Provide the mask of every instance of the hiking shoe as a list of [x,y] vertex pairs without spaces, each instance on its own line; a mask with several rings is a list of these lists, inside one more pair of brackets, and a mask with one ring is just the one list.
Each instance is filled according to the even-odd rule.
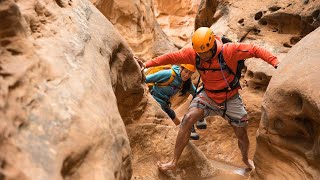
[[191,130],[190,139],[195,140],[199,140],[200,136],[199,135],[195,130],[194,125],[193,125]]
[[199,140],[200,137],[198,133],[194,132],[191,132],[190,137],[192,140]]
[[202,120],[198,120],[196,123],[197,130],[198,129],[206,129],[207,128],[207,124],[205,119],[200,119]]

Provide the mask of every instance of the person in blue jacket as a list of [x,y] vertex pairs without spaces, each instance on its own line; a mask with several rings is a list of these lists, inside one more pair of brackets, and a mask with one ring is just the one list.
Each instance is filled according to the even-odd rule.
[[[195,66],[188,64],[182,64],[179,66],[174,64],[171,69],[167,69],[159,71],[153,74],[146,75],[146,83],[152,83],[154,84],[151,89],[150,92],[154,99],[159,103],[161,107],[168,115],[176,125],[180,125],[180,120],[170,106],[171,106],[170,98],[180,91],[180,96],[187,95],[185,94],[189,93],[194,96],[196,95],[196,89],[191,80],[191,76],[196,70]],[[198,141],[199,136],[193,126],[190,138]],[[174,79],[167,85],[160,85],[160,84],[168,81],[174,73]]]

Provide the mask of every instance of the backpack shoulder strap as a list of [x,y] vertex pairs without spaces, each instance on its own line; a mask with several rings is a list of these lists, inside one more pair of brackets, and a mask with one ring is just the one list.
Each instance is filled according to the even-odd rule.
[[165,82],[155,84],[158,86],[169,86],[167,85],[171,84],[171,82],[175,79],[176,75],[176,73],[172,68],[171,71],[171,75],[169,79]]
[[222,45],[222,49],[218,55],[218,57],[219,65],[222,66],[223,71],[224,69],[228,71],[229,75],[230,74],[236,75],[227,64],[224,59],[223,54],[223,47]]
[[[222,49],[220,53],[219,52],[218,58],[221,70],[222,73],[222,71],[223,66],[224,67],[226,71],[227,70],[229,74],[233,74],[234,76],[234,77],[231,83],[228,83],[223,73],[222,74],[225,81],[227,85],[227,87],[222,90],[219,90],[215,92],[221,91],[225,91],[225,90],[229,91],[236,88],[240,86],[239,78],[237,76],[230,68],[226,63],[224,60],[222,52],[223,48]],[[237,67],[238,69],[239,64],[239,62]]]
[[196,53],[196,69],[202,69],[200,65],[200,58]]

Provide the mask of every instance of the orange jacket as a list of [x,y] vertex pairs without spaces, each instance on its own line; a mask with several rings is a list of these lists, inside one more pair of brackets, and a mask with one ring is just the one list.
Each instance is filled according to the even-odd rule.
[[[217,48],[217,52],[211,60],[206,62],[200,61],[200,66],[203,68],[220,68],[218,60],[218,55],[222,49],[223,44],[223,56],[225,61],[232,71],[236,73],[237,65],[239,60],[245,59],[253,57],[260,58],[270,64],[274,66],[278,64],[279,62],[277,58],[264,48],[256,46],[252,44],[238,43],[234,43],[222,44],[220,38],[216,37]],[[189,64],[196,65],[196,54],[191,46],[187,46],[181,50],[163,55],[146,62],[146,68],[150,67],[168,64]],[[206,89],[213,90],[217,90],[224,89],[227,85],[222,75],[221,71],[212,71],[209,70],[205,71],[199,71],[203,82],[205,85]],[[207,95],[213,100],[217,103],[223,103],[226,99],[226,92],[214,93],[206,90]],[[234,79],[234,75],[230,75],[227,71],[223,71],[226,79],[229,83]],[[237,93],[239,88],[232,90],[227,93],[227,99],[228,99]]]

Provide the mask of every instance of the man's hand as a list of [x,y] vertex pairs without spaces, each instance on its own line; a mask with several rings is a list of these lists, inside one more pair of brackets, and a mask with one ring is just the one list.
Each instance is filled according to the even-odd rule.
[[141,73],[146,67],[146,66],[144,62],[143,63],[142,59],[136,56],[134,56],[134,58],[139,64],[141,68]]

